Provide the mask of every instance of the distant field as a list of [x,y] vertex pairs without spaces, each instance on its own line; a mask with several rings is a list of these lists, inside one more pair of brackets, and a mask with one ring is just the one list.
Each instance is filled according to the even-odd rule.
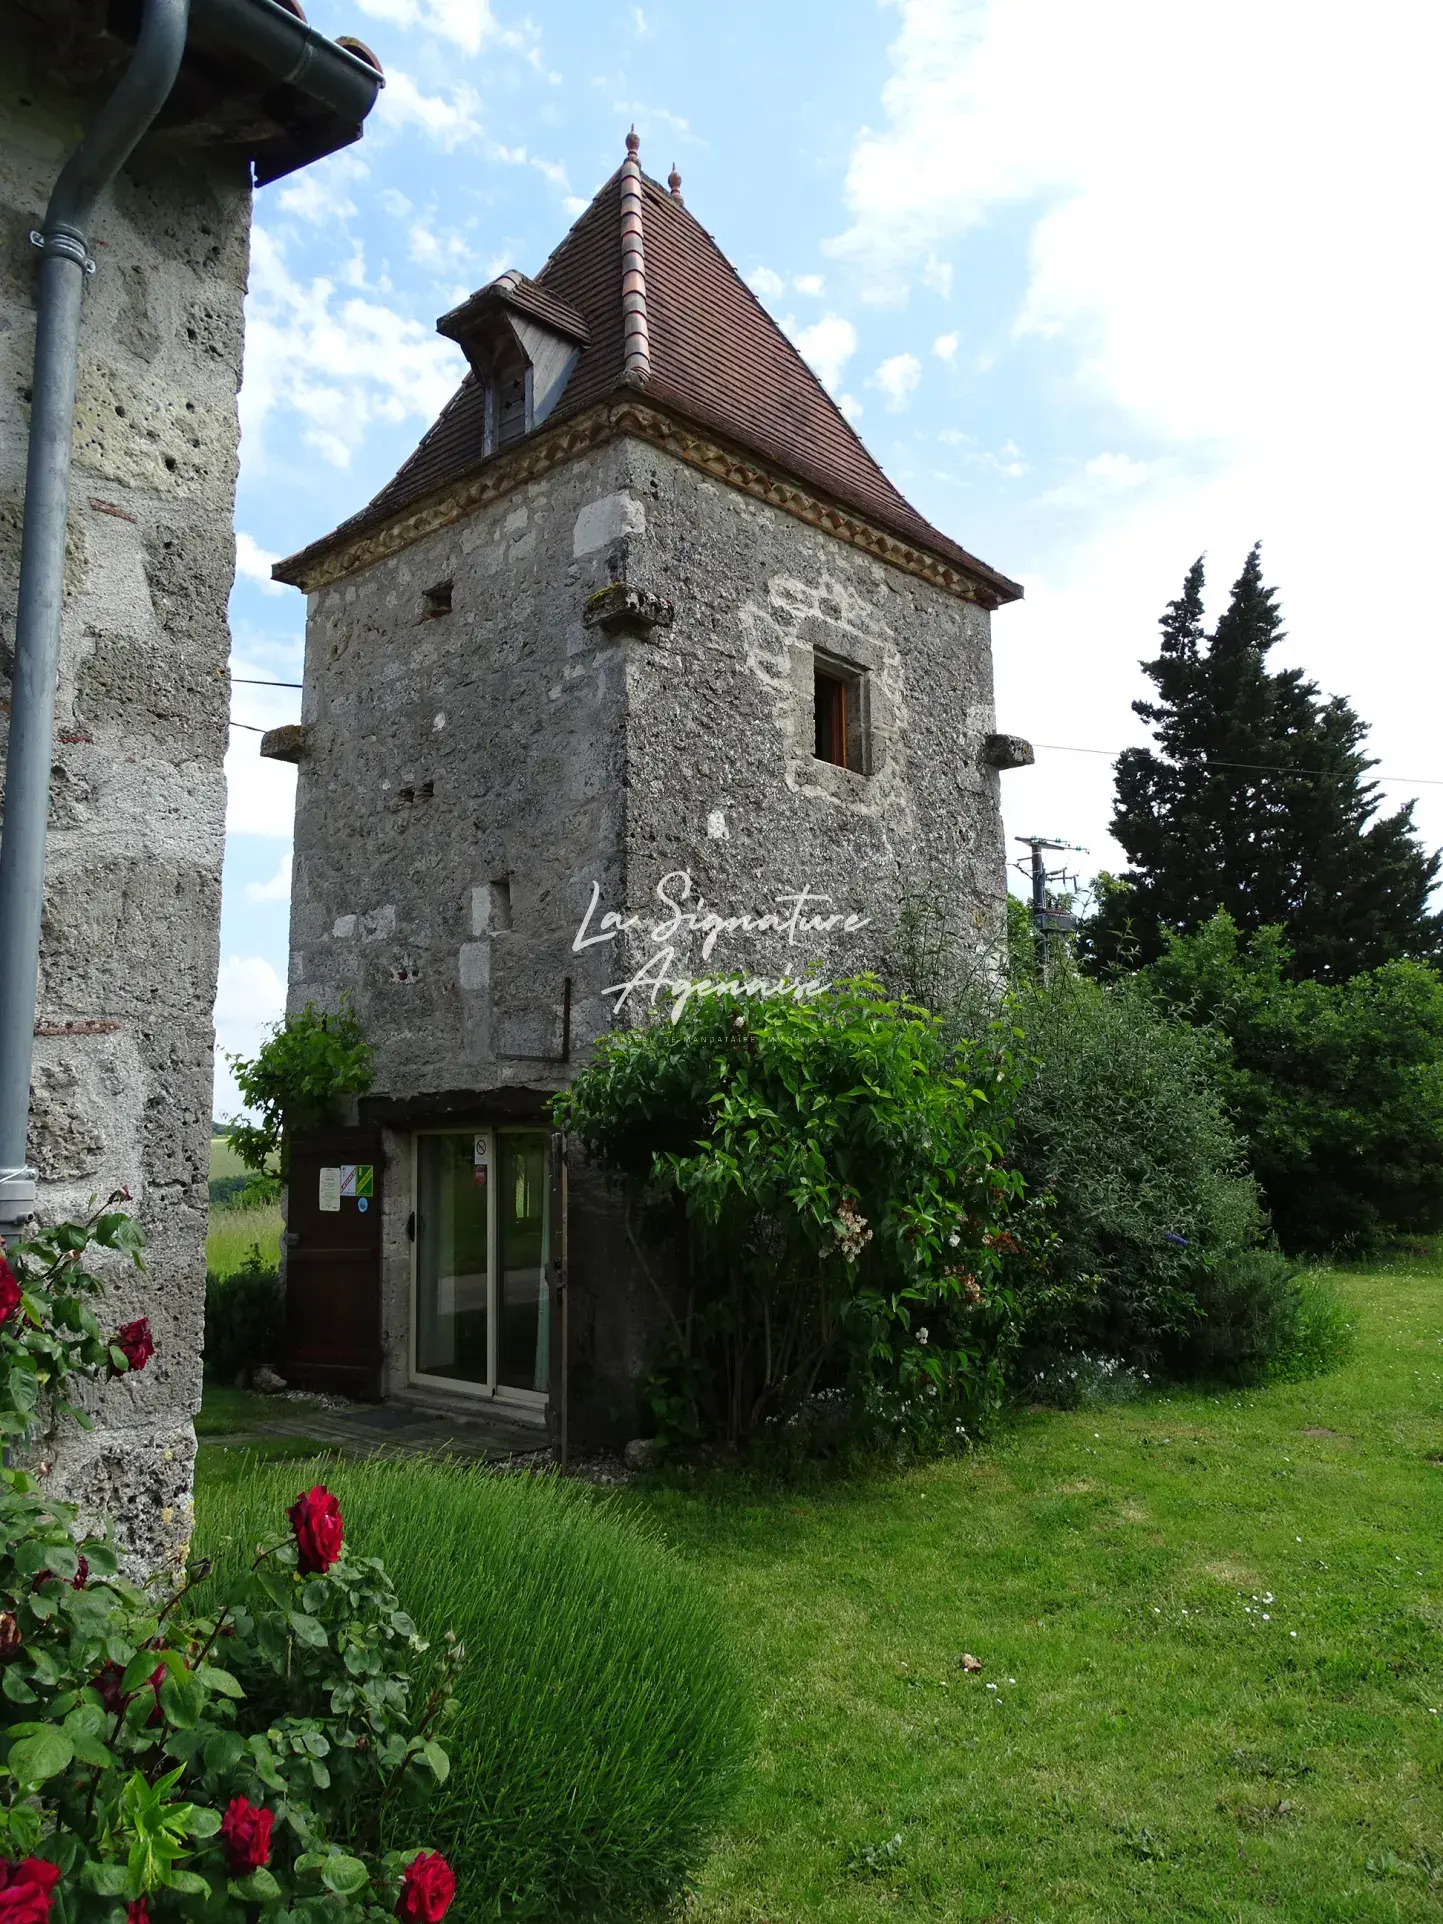
[[226,1138],[212,1136],[210,1146],[210,1163],[209,1174],[211,1180],[246,1174],[245,1169]]
[[212,1206],[206,1245],[208,1271],[221,1276],[232,1274],[243,1266],[253,1244],[259,1246],[263,1260],[270,1266],[278,1262],[282,1221],[279,1203],[274,1202],[245,1207]]

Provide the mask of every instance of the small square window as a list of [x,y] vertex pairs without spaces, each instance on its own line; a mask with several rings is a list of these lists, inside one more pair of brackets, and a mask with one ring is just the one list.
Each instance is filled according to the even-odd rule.
[[814,754],[817,759],[860,773],[865,773],[863,694],[863,675],[819,658],[814,660]]
[[453,584],[451,580],[446,580],[423,591],[423,615],[428,619],[452,613],[453,599]]

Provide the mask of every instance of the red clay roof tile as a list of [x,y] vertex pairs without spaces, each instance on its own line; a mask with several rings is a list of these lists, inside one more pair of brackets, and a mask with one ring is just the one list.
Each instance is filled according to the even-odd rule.
[[[974,557],[926,521],[890,482],[801,356],[678,197],[639,172],[630,156],[587,208],[532,282],[515,275],[529,311],[546,320],[544,302],[583,320],[590,333],[562,399],[545,423],[548,428],[625,389],[642,389],[648,400],[725,437],[831,499],[967,571],[1003,602],[1021,597],[1020,587]],[[483,462],[484,393],[469,374],[413,455],[367,507],[305,552],[308,559],[382,523],[434,491],[476,470]],[[648,365],[627,370],[623,307],[623,194],[632,205],[639,175],[644,241],[642,307]],[[634,297],[638,262],[634,246],[627,260]]]

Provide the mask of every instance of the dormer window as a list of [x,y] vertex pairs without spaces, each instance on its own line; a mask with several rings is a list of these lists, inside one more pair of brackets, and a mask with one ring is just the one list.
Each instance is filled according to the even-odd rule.
[[485,393],[485,450],[488,454],[512,445],[543,423],[560,400],[589,336],[584,318],[536,284],[512,270],[437,321],[438,330],[463,348],[475,379]]
[[531,368],[518,352],[498,356],[492,377],[491,415],[495,424],[494,446],[505,447],[520,439],[533,426],[531,401],[532,397]]

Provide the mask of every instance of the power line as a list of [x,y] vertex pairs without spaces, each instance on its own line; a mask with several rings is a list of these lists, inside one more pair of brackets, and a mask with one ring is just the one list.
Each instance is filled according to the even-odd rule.
[[[1316,776],[1320,778],[1331,778],[1337,772],[1294,768],[1286,765],[1246,764],[1210,759],[1200,765],[1204,768],[1210,768]],[[1115,750],[1064,744],[1050,744],[1037,742],[1033,747],[1056,752],[1082,753],[1105,756],[1114,759],[1129,750]],[[1365,778],[1370,781],[1406,784],[1443,786],[1443,778],[1432,778],[1397,775],[1377,775],[1368,773]]]
[[303,689],[305,684],[257,678],[250,678],[230,676],[232,684],[275,687],[289,689]]

